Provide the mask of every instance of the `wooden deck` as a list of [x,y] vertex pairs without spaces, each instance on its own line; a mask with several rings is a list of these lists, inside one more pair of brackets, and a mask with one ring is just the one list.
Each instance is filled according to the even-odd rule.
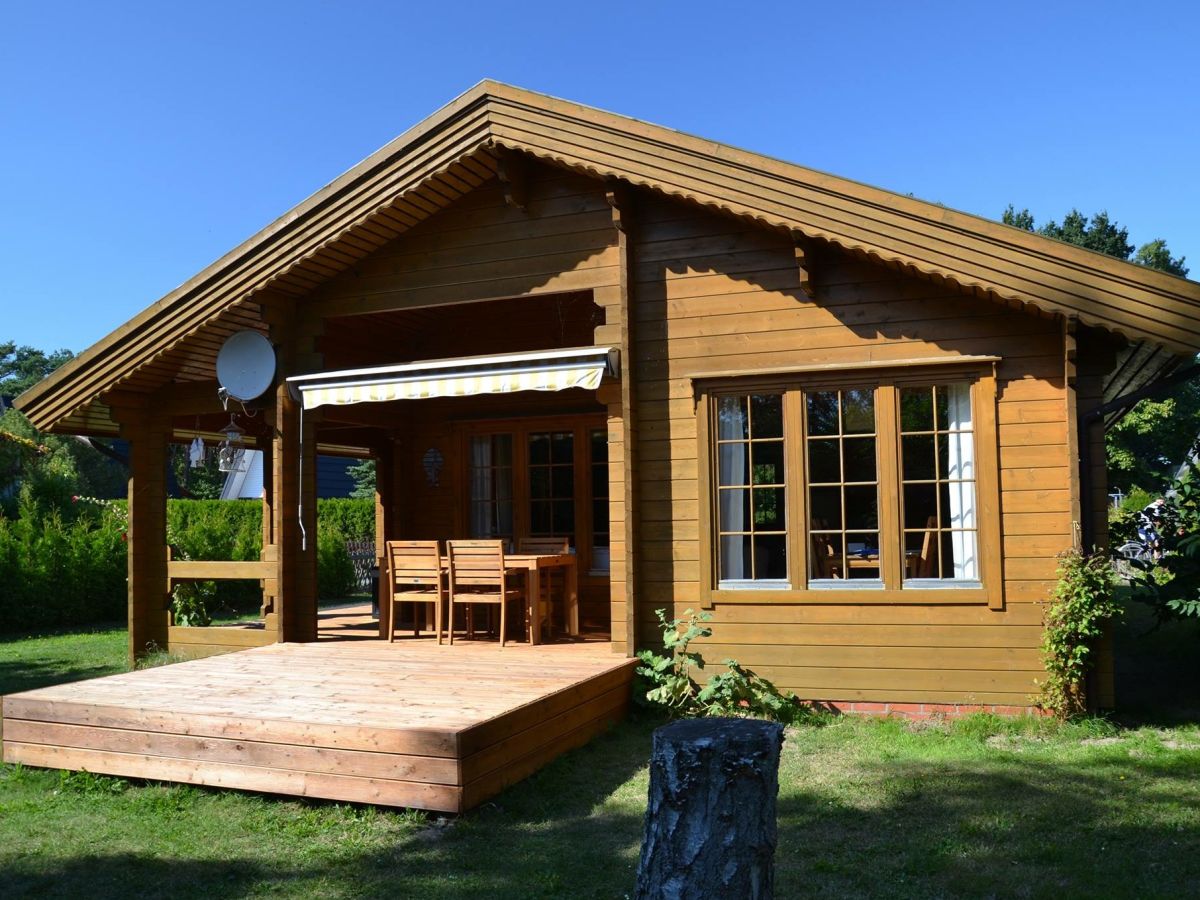
[[369,634],[371,625],[359,615],[330,615],[318,643],[272,645],[161,667],[25,692],[2,698],[4,762],[266,792],[454,812],[467,810],[604,730],[627,712],[634,661],[612,654],[608,642],[499,646],[478,641],[439,646],[430,640],[353,640],[353,633]]

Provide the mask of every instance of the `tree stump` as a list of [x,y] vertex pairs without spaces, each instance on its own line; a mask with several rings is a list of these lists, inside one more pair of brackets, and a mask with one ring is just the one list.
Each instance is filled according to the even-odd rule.
[[770,900],[773,896],[779,758],[783,740],[783,727],[777,723],[731,718],[682,720],[657,729],[654,734],[650,771],[649,800],[635,896],[639,900],[701,900],[705,898],[737,898],[747,900]]

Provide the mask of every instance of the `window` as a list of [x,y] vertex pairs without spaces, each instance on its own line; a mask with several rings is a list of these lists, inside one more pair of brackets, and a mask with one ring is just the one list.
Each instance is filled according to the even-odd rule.
[[[948,376],[942,370],[906,371],[865,381],[847,373],[838,378],[822,375],[779,385],[706,391],[708,470],[704,476],[711,502],[707,543],[711,568],[707,583],[721,601],[745,592],[745,602],[762,602],[766,590],[788,599],[822,602],[999,602],[998,576],[985,577],[989,555],[998,562],[999,525],[991,502],[992,521],[984,521],[979,498],[998,492],[994,439],[994,377],[990,372],[958,370]],[[991,454],[981,454],[984,433],[992,440]]]
[[720,579],[724,583],[784,581],[787,575],[785,478],[783,452],[782,394],[723,395],[717,402],[717,492],[719,561]]
[[531,419],[466,422],[459,424],[465,468],[461,499],[457,507],[455,529],[474,538],[498,538],[517,543],[528,537],[566,538],[572,550],[580,555],[580,574],[606,577],[610,566],[608,432],[600,415],[569,415]]

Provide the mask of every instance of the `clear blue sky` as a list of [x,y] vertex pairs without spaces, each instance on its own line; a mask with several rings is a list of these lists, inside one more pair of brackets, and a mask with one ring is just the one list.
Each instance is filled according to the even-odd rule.
[[1031,208],[1040,223],[1078,206],[1085,214],[1104,208],[1128,229],[1135,245],[1160,236],[1200,274],[1200,10],[1195,3],[990,3],[854,2],[519,3],[289,2],[19,3],[4,3],[0,42],[0,337],[47,349],[83,349],[411,125],[486,76],[633,116],[997,219],[1008,202]]

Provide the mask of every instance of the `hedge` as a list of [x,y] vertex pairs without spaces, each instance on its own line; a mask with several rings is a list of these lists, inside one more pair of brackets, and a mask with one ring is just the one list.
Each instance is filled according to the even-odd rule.
[[[12,519],[0,517],[0,633],[124,620],[126,608],[126,504],[121,500],[65,516],[56,513]],[[168,539],[179,556],[195,559],[226,560],[253,560],[259,557],[262,505],[256,501],[217,501],[168,500]],[[354,589],[353,568],[345,549],[345,540],[374,537],[374,505],[372,500],[325,499],[318,501],[318,591],[322,598],[344,596]],[[251,611],[261,600],[261,590],[254,582],[217,582],[215,605],[235,611]]]

